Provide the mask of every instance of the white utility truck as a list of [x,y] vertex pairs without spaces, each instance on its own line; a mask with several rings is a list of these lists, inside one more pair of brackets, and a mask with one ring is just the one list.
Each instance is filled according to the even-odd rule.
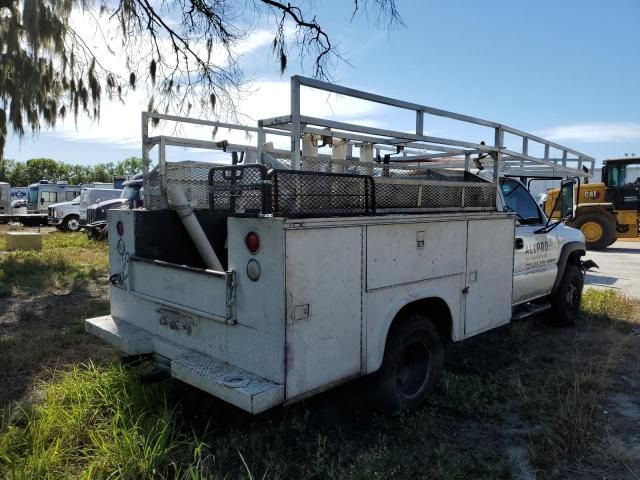
[[[117,346],[126,356],[149,356],[155,360],[154,376],[179,379],[254,414],[282,404],[291,403],[360,376],[372,374],[379,402],[392,409],[413,407],[421,403],[437,381],[443,367],[443,344],[462,340],[546,309],[551,322],[572,323],[578,311],[583,284],[585,244],[582,232],[548,220],[521,182],[498,175],[505,163],[517,161],[520,167],[552,166],[550,148],[564,157],[593,160],[582,153],[500,124],[301,77],[291,77],[291,115],[258,121],[257,128],[143,112],[144,208],[108,210],[111,315],[86,320],[86,330]],[[414,133],[388,130],[304,115],[299,101],[303,89],[318,89],[411,112],[416,121]],[[148,134],[150,120],[202,125],[256,136],[256,146]],[[482,127],[494,142],[477,142],[428,136],[424,132],[425,120],[436,116]],[[232,165],[167,161],[166,146],[205,148],[232,153]],[[573,179],[563,183],[562,212],[572,212]],[[504,146],[504,133],[521,138],[522,151],[514,151]],[[545,149],[544,159],[528,155],[529,142]],[[577,172],[558,162],[553,168],[570,178]],[[150,170],[149,152],[158,146],[158,165]],[[282,138],[289,148],[276,148]]]
[[62,231],[77,232],[87,224],[87,208],[102,201],[118,198],[122,193],[122,189],[89,187],[83,187],[80,194],[71,201],[49,205],[48,210],[48,224],[53,225]]

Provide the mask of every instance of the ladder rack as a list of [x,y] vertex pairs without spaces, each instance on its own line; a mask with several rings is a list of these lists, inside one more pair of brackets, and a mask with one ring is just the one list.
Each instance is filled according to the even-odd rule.
[[[150,152],[158,145],[158,165],[153,174],[158,178],[156,184],[145,186],[145,205],[152,205],[152,194],[162,208],[167,208],[166,193],[169,167],[166,157],[166,147],[170,145],[240,153],[244,154],[244,163],[257,163],[280,169],[347,172],[352,165],[354,173],[378,172],[379,176],[387,176],[391,168],[396,177],[407,179],[411,176],[440,169],[470,171],[474,169],[491,169],[496,190],[500,174],[511,176],[544,178],[589,177],[593,174],[596,159],[576,150],[499,123],[379,95],[300,76],[292,76],[291,81],[291,114],[259,120],[256,127],[148,112],[142,112],[142,153],[144,164],[145,182],[150,177]],[[308,88],[414,112],[416,126],[409,132],[361,125],[301,114],[301,88]],[[223,141],[206,141],[166,135],[149,136],[149,122],[159,120],[181,124],[191,124],[238,131],[258,137],[255,143],[236,144]],[[487,128],[492,140],[479,142],[462,139],[438,137],[425,134],[425,125],[432,116],[453,120],[461,125],[474,125]],[[339,161],[320,151],[311,161],[303,155],[302,139],[305,135],[326,140],[338,139],[346,144],[346,155]],[[197,166],[191,161],[187,173],[174,176],[173,181],[194,182],[201,186],[206,180],[209,164]],[[354,154],[354,149],[360,149],[361,155],[364,147],[375,151],[375,163],[366,163]],[[266,141],[268,136],[288,137],[290,148],[275,148]],[[505,147],[505,134],[516,139],[520,146],[516,151]],[[545,153],[540,157],[531,155],[534,145]],[[552,158],[551,151],[556,150],[558,158]],[[207,197],[205,188],[199,195],[203,198]],[[379,169],[379,164],[387,165]]]

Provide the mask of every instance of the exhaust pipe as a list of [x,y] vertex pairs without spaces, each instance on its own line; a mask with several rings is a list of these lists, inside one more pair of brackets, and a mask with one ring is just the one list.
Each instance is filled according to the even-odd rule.
[[167,196],[170,204],[177,213],[205,264],[207,268],[217,271],[225,271],[207,238],[190,205],[182,188],[172,185],[167,188]]

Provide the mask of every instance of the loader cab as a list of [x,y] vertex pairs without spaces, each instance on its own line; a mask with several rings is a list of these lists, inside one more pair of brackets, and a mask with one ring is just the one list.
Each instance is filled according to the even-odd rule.
[[621,159],[605,160],[602,170],[602,180],[605,186],[606,192],[606,201],[612,203],[616,210],[636,210],[640,209],[640,158],[625,158]]

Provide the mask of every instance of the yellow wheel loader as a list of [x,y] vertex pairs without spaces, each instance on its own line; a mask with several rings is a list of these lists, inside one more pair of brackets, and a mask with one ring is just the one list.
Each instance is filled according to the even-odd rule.
[[[575,197],[578,203],[575,213],[575,218],[567,224],[581,230],[585,236],[587,249],[600,250],[606,248],[620,238],[638,238],[639,234],[640,200],[640,157],[604,160],[602,171],[602,183],[581,183],[576,186],[577,191]],[[559,219],[561,214],[558,209],[551,211],[560,192],[560,188],[554,188],[547,191],[547,195],[543,205],[545,213],[552,218]]]

